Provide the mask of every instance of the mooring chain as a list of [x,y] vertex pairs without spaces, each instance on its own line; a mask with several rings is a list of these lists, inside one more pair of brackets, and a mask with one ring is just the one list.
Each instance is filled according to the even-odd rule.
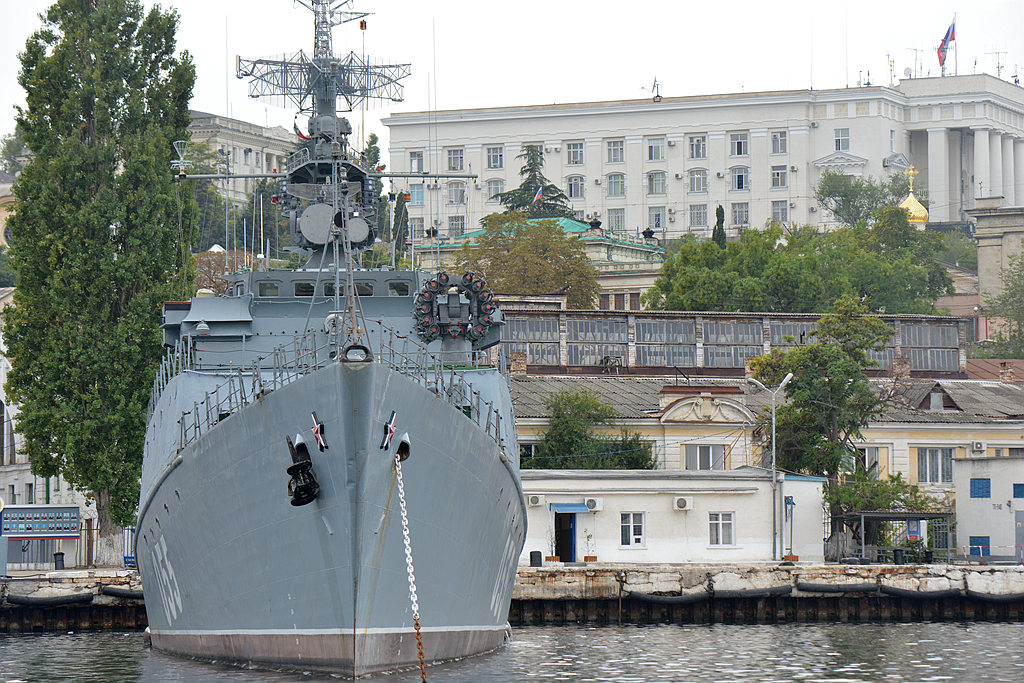
[[419,607],[415,579],[408,520],[400,455],[395,455],[396,477],[397,479],[403,538],[409,585],[409,592],[413,614],[421,681],[426,681],[425,663],[419,619]]

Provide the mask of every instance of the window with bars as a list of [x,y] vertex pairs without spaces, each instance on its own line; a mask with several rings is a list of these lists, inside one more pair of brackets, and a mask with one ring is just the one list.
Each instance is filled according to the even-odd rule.
[[918,457],[918,482],[933,483],[947,483],[952,482],[952,468],[953,448],[932,448],[918,447],[917,451]]
[[448,235],[451,237],[455,237],[463,235],[465,231],[466,222],[466,218],[464,215],[448,216]]
[[991,480],[988,478],[971,478],[969,483],[970,497],[973,498],[991,498]]
[[691,204],[689,208],[690,222],[690,227],[705,228],[708,226],[708,204]]
[[614,231],[621,231],[625,229],[625,210],[621,208],[616,208],[607,210],[607,221],[608,229]]

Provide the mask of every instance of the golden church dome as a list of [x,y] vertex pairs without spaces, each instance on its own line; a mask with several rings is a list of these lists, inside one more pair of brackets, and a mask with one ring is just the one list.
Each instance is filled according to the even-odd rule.
[[914,182],[914,178],[919,172],[911,165],[909,169],[905,172],[909,179],[909,192],[908,196],[899,206],[909,212],[909,222],[923,226],[927,223],[929,215],[927,209],[918,201],[913,192]]

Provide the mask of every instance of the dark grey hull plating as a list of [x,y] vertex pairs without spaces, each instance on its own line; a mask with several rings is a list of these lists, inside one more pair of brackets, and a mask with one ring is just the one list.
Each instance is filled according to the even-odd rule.
[[[203,377],[186,372],[172,380],[151,420],[144,470],[137,552],[154,647],[170,652],[206,658],[324,668],[354,675],[415,665],[417,659],[393,456],[400,435],[407,434],[412,448],[403,470],[426,661],[458,658],[492,649],[504,642],[515,570],[525,537],[525,513],[516,466],[507,462],[498,444],[471,420],[427,388],[376,363],[334,364],[284,386],[220,421],[177,454],[160,452],[160,440],[176,428],[166,421],[186,394],[201,394]],[[290,462],[285,436],[299,434],[309,444],[320,491],[316,501],[301,507],[290,506],[285,469]],[[312,434],[312,410],[324,422],[328,449],[318,452]],[[396,437],[387,452],[379,447],[390,412],[396,412]]]

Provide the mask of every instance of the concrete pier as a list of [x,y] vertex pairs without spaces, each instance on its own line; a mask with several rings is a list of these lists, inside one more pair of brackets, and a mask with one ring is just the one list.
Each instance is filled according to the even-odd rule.
[[12,572],[0,581],[0,633],[89,631],[108,630],[142,630],[148,625],[140,580],[135,570],[103,569],[87,570],[64,570],[41,573],[33,572]]

